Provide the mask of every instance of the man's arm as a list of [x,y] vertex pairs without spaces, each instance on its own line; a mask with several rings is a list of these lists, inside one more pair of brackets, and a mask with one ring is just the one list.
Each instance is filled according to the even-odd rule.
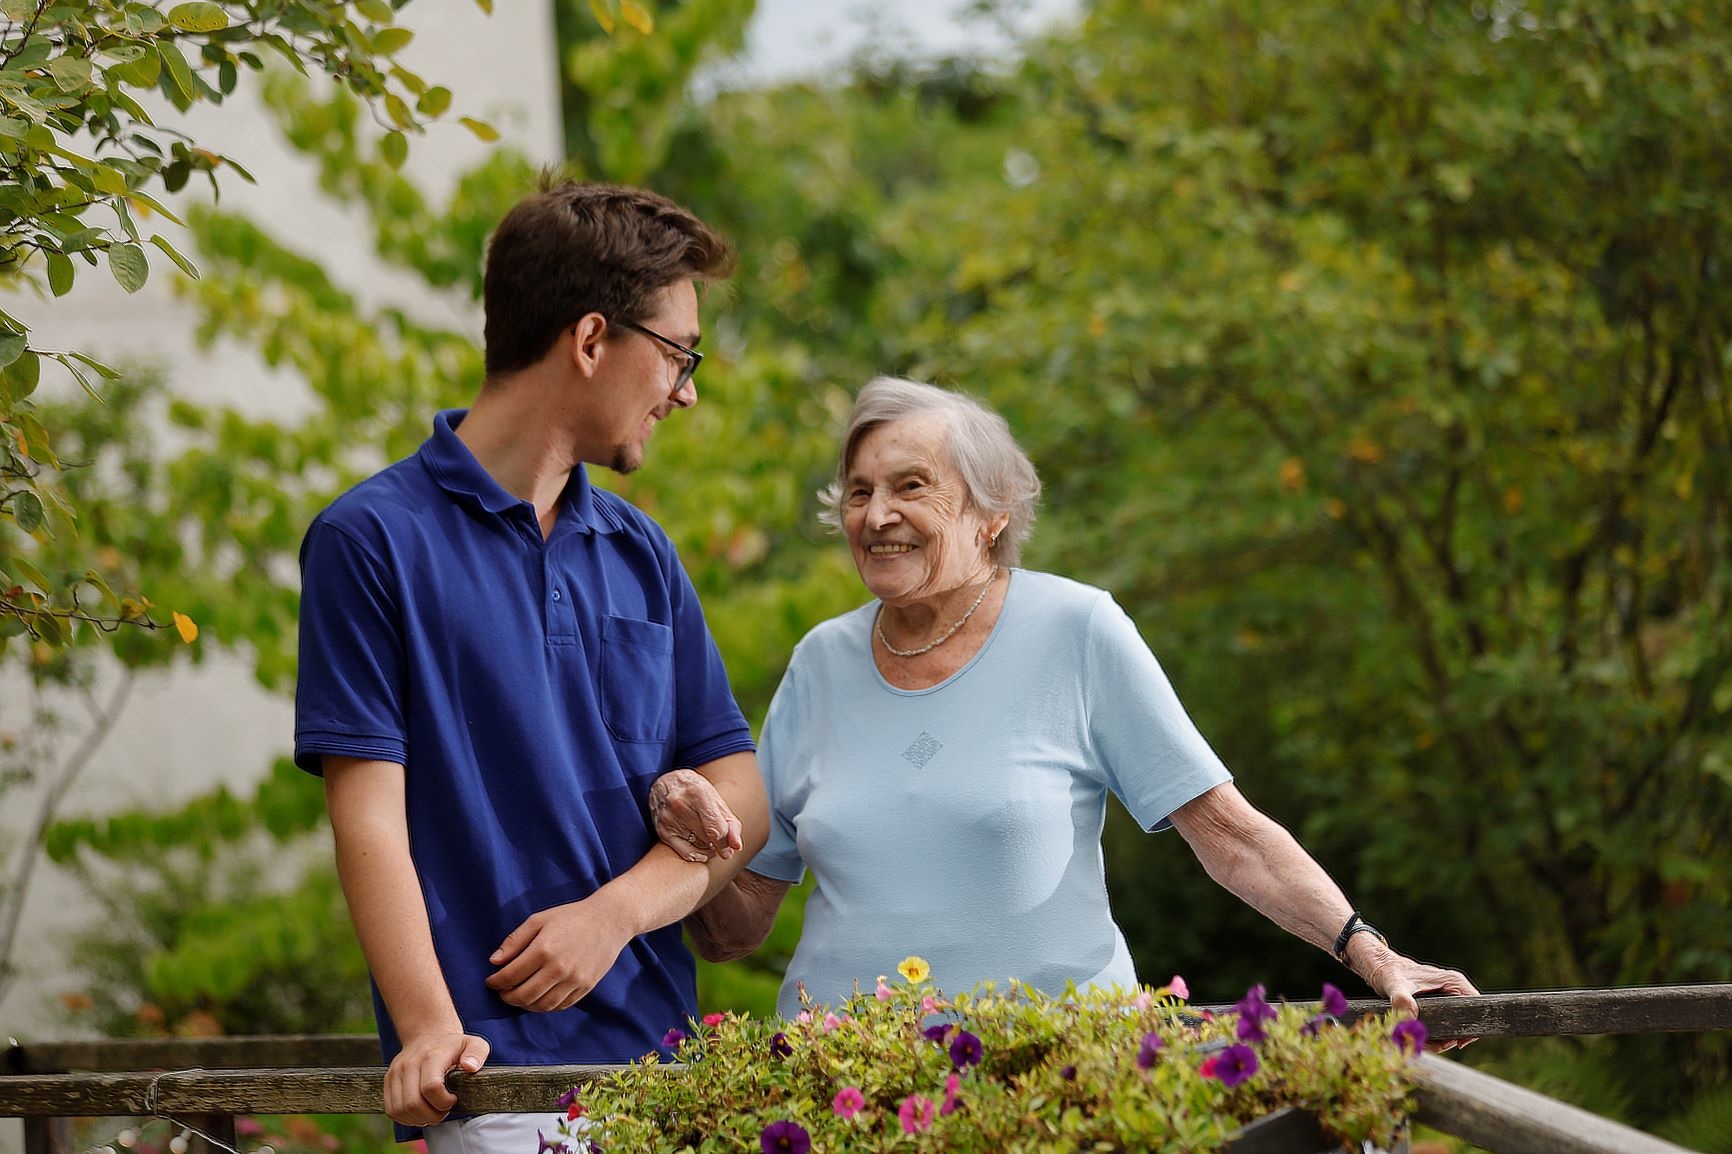
[[384,1111],[396,1121],[417,1127],[438,1123],[456,1105],[456,1096],[444,1087],[445,1074],[454,1067],[473,1072],[484,1064],[490,1047],[484,1039],[466,1034],[456,1012],[435,953],[425,901],[409,850],[403,766],[397,764],[325,755],[322,759],[327,802],[335,840],[337,869],[362,949],[403,1045],[386,1073]]
[[[1229,782],[1209,790],[1172,813],[1171,820],[1213,879],[1293,935],[1331,953],[1336,936],[1354,910],[1339,887],[1286,829],[1251,805]],[[1416,994],[1428,993],[1472,995],[1479,992],[1461,972],[1430,966],[1400,954],[1370,934],[1355,934],[1346,948],[1349,967],[1404,1014],[1417,1014]]]
[[685,861],[679,853],[659,841],[639,862],[583,900],[536,912],[509,934],[489,960],[499,969],[486,981],[509,1004],[536,1011],[559,1011],[577,1003],[600,982],[631,938],[678,921],[723,891],[768,838],[768,806],[754,753],[740,752],[695,768],[715,788],[741,825],[742,852],[701,862]]

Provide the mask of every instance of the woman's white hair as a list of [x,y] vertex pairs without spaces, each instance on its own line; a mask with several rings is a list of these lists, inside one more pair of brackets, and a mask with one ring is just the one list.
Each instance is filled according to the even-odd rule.
[[1042,486],[1034,466],[1016,440],[1004,418],[973,397],[912,380],[881,376],[870,381],[857,396],[843,434],[835,480],[818,494],[823,506],[819,520],[840,532],[842,527],[846,476],[862,438],[873,428],[901,420],[936,415],[945,421],[949,454],[962,478],[971,504],[989,519],[1008,513],[1008,522],[989,551],[996,562],[1009,567],[1020,562],[1022,547],[1031,534]]

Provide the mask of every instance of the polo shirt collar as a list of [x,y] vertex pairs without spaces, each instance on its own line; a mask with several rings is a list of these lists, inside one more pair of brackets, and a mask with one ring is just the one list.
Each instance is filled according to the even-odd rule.
[[[493,515],[501,516],[518,507],[530,508],[529,504],[504,489],[477,460],[455,431],[468,411],[463,409],[440,411],[435,417],[432,435],[423,443],[418,454],[437,483],[458,500]],[[596,500],[585,469],[580,462],[572,471],[561,497],[561,522],[585,532],[611,533],[622,527]]]

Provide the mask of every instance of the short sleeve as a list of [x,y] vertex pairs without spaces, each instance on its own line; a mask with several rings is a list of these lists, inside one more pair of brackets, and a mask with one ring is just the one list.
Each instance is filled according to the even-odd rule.
[[320,518],[309,530],[301,550],[302,587],[299,626],[299,659],[296,698],[295,763],[314,775],[322,773],[322,754],[407,763],[407,745],[404,703],[404,653],[401,612],[396,592],[379,560],[345,531]]
[[1089,743],[1107,784],[1146,831],[1167,828],[1171,811],[1233,777],[1186,714],[1166,675],[1127,614],[1109,595],[1102,593],[1090,615],[1085,642],[1085,685]]
[[708,627],[697,594],[670,543],[674,645],[675,739],[675,765],[700,766],[726,755],[754,749],[750,729],[732,693],[725,665]]
[[759,765],[764,775],[770,811],[770,828],[767,842],[747,867],[761,876],[796,884],[804,878],[805,867],[797,845],[797,830],[792,818],[791,779],[800,766],[798,750],[801,735],[798,719],[801,695],[796,667],[798,656],[798,651],[774,694],[759,740]]

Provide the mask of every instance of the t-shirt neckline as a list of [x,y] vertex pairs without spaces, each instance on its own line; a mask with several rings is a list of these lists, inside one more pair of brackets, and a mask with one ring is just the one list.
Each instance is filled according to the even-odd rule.
[[871,622],[876,621],[883,602],[875,600],[868,606],[866,641],[867,649],[866,656],[872,675],[883,689],[897,696],[916,697],[935,693],[955,683],[977,665],[989,651],[1011,613],[1012,603],[1020,584],[1017,579],[1020,569],[1006,566],[1007,588],[1004,603],[990,633],[977,652],[958,670],[934,685],[918,689],[904,689],[889,682],[878,667],[872,651],[873,633]]

